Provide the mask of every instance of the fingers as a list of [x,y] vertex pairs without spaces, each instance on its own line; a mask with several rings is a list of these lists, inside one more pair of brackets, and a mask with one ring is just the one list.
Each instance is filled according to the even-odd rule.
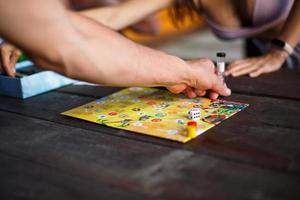
[[189,87],[188,86],[184,92],[184,94],[190,98],[194,98],[198,96],[197,95],[193,89]]
[[203,97],[201,96],[205,96],[207,92],[202,90],[196,89],[195,92],[197,95],[198,96]]
[[253,71],[249,74],[250,76],[250,77],[254,78],[259,76],[265,72],[265,69],[263,68],[259,68]]
[[219,94],[214,92],[210,92],[209,94],[209,98],[213,100],[214,100],[218,99],[219,95]]
[[286,52],[282,51],[275,50],[271,50],[271,51],[264,55],[259,57],[250,58],[241,60],[238,60],[230,64],[229,68],[226,72],[225,74],[227,75],[231,75],[235,77],[244,75],[249,74],[250,77],[257,77],[265,73],[268,73],[276,71],[280,69],[286,58],[287,57]]
[[198,96],[202,96],[206,95],[208,90],[208,96],[212,99],[217,99],[220,95],[225,96],[229,96],[231,93],[231,91],[215,73],[215,66],[213,62],[207,59],[200,59],[198,60],[194,60],[188,61],[188,64],[193,67],[195,71],[189,76],[193,78],[192,79],[191,83],[190,88],[193,88],[192,92],[191,90],[185,91],[185,94],[190,97]]
[[5,45],[1,46],[1,53],[0,51],[1,57],[1,66],[3,71],[9,76],[15,76],[15,65],[17,61],[21,54],[21,52],[13,47],[14,46],[7,44],[3,44]]
[[2,66],[2,55],[1,50],[2,52],[2,48],[0,45],[0,71],[1,75],[4,71],[4,70]]
[[246,66],[248,66],[248,62],[247,64],[244,60],[238,60],[232,63],[228,66],[228,70],[226,70],[225,75],[227,76],[236,72],[242,69]]
[[3,70],[2,66],[1,55],[0,58],[0,74],[2,74],[4,70]]
[[242,76],[250,73],[260,68],[260,65],[245,65],[245,67],[240,69],[241,70],[238,70],[232,73],[232,76],[235,77]]
[[179,85],[168,87],[167,88],[169,91],[175,94],[184,93],[187,97],[192,98],[194,98],[198,96],[204,96],[206,95],[206,91],[202,90],[200,90],[194,89],[183,84]]
[[[213,85],[211,91],[212,89],[212,93],[216,93],[223,96],[229,96],[231,95],[231,91],[227,86],[227,85],[223,83],[224,82],[217,77],[218,76],[213,76]],[[213,98],[214,97],[217,95],[211,94]]]
[[10,61],[11,51],[9,51],[9,50],[5,48],[1,48],[1,58],[2,68],[5,73],[10,76],[14,76],[14,75],[11,70],[10,67]]
[[14,51],[10,59],[10,64],[11,74],[12,72],[14,77],[16,72],[15,67],[17,62],[21,55],[21,51],[17,50],[14,50]]
[[[190,87],[179,85],[175,86],[169,87],[166,88],[171,92],[176,94],[183,93],[188,97],[190,98],[194,98],[198,96],[201,97],[205,96],[207,93],[207,91],[199,89],[194,89]],[[213,89],[213,90],[208,92],[208,97],[211,99],[216,100],[219,96],[220,95],[224,96],[228,96],[231,94],[231,90],[227,88],[227,86],[222,83],[220,79],[217,84]]]
[[251,72],[249,75],[251,78],[255,78],[263,74],[272,72],[276,71],[280,69],[281,65],[277,65],[273,64],[275,65],[269,66],[267,65],[257,69]]
[[253,71],[260,67],[261,65],[261,60],[251,58],[251,59],[238,60],[230,64],[227,71],[225,73],[226,76],[231,75],[234,77],[236,77],[248,74]]
[[166,88],[171,92],[175,94],[177,94],[181,93],[185,91],[187,87],[185,84],[181,84],[177,85],[168,87]]

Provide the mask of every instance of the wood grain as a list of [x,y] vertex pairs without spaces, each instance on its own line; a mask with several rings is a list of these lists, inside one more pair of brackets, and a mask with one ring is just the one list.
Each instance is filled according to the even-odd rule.
[[[95,131],[90,131],[58,124],[42,120],[4,112],[0,112],[1,125],[5,124],[5,129],[2,129],[0,136],[0,176],[1,196],[5,199],[106,199],[216,199],[298,199],[300,194],[299,188],[300,177],[289,173],[283,173],[258,167],[195,153],[191,151],[144,143],[122,138],[99,134]],[[28,128],[32,131],[21,131]]]

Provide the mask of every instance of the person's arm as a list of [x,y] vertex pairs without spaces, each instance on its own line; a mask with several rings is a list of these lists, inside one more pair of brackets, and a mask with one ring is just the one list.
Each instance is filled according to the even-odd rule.
[[281,32],[278,37],[283,40],[287,42],[293,47],[295,47],[299,41],[300,39],[300,25],[299,21],[300,17],[300,1],[298,0],[296,0],[294,3],[293,7],[289,16]]
[[144,1],[138,0],[127,0],[117,5],[104,7],[96,8],[80,11],[81,14],[90,18],[94,19],[94,20],[103,24],[115,30],[120,30],[125,28],[138,22],[156,12],[171,5],[174,0],[142,0]]
[[73,78],[90,82],[113,86],[162,86],[166,87],[173,92],[180,92],[184,91],[188,88],[193,88],[193,92],[200,94],[208,89],[222,95],[230,95],[230,90],[224,86],[214,73],[214,65],[209,61],[204,60],[192,65],[176,57],[139,45],[98,23],[73,12],[65,10],[58,0],[47,1],[31,0],[22,0],[24,1],[11,0],[8,2],[4,0],[0,0],[0,20],[0,34],[23,50],[40,66],[46,69],[53,70]]
[[[113,5],[109,6],[91,9],[84,10],[79,12],[83,15],[91,18],[115,30],[120,30],[139,21],[145,17],[169,5],[174,0],[148,0],[144,1],[136,0],[122,0],[119,4],[113,3]],[[2,43],[4,44],[0,44],[0,72],[4,72],[10,76],[15,76],[15,65],[22,52],[11,44],[7,43]],[[138,12],[132,12],[132,10],[136,10]]]
[[[252,77],[256,77],[262,74],[267,73],[273,72],[279,70],[282,66],[284,62],[289,56],[285,50],[276,48],[271,48],[269,52],[261,57],[257,57],[245,59],[238,60],[230,64],[229,69],[226,73],[226,75],[240,76],[248,74]],[[284,41],[285,41],[293,47],[295,47],[300,40],[300,25],[299,21],[300,17],[300,1],[296,0],[293,5],[292,9],[287,20],[280,33],[277,37]]]

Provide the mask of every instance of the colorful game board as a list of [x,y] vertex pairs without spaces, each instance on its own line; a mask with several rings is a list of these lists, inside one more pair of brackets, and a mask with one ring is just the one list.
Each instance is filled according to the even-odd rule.
[[201,118],[198,122],[198,130],[197,135],[199,135],[240,111],[249,106],[247,104],[217,100],[215,101],[205,98],[196,98],[190,99],[182,95],[178,95],[172,94],[168,91],[155,88],[143,88],[136,87],[123,90],[87,104],[62,113],[64,115],[81,119],[116,128],[176,141],[184,143],[192,139],[187,136],[186,125],[189,120],[187,114],[190,109],[195,108],[199,108],[201,112]]

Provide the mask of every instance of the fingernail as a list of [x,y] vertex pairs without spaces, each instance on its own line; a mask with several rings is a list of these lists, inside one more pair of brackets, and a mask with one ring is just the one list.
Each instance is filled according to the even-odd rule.
[[228,96],[231,95],[231,89],[227,88],[226,91],[226,93]]
[[210,99],[215,100],[218,98],[218,94],[214,93],[209,95]]

